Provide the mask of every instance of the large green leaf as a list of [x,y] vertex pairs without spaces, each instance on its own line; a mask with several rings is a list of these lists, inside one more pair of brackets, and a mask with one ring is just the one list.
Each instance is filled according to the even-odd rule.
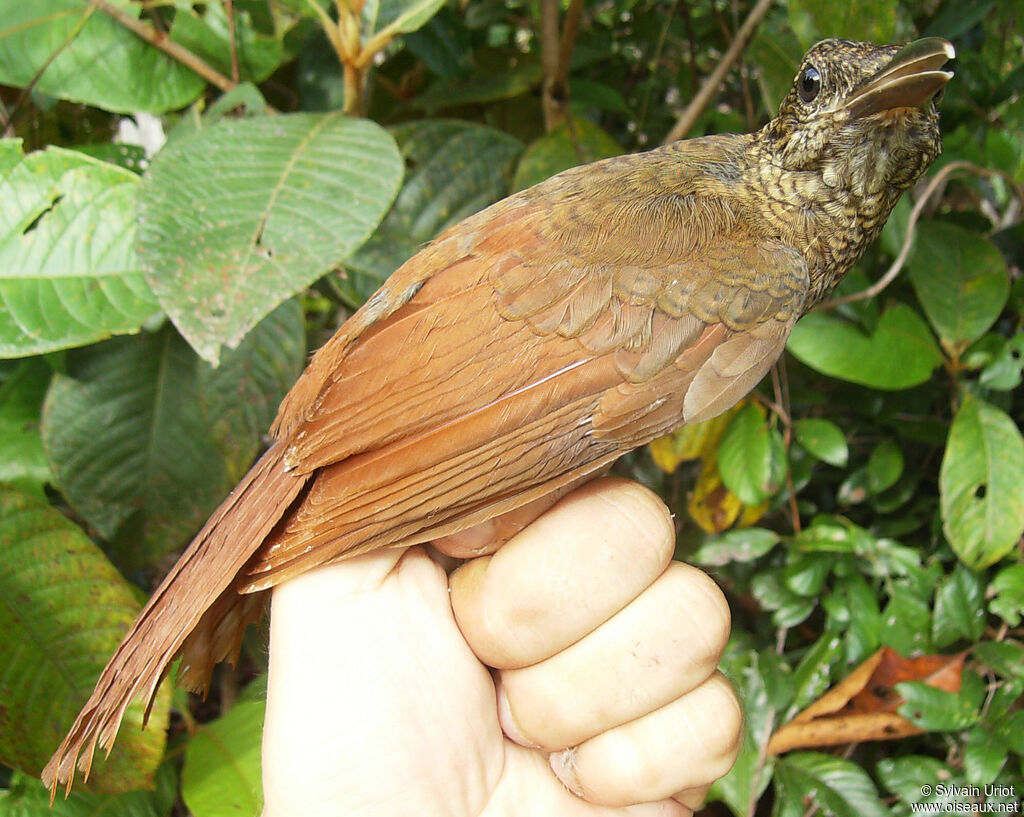
[[120,333],[133,332],[160,309],[143,276],[133,246],[135,231],[135,200],[139,179],[135,174],[76,152],[54,147],[23,157],[19,140],[0,140],[0,357],[25,356],[89,343]]
[[388,215],[371,238],[345,265],[346,275],[341,284],[342,291],[351,306],[359,306],[398,267],[446,228],[507,195],[512,166],[523,147],[518,140],[494,128],[452,120],[424,120],[396,126],[392,131],[408,167],[404,183]]
[[235,347],[249,330],[278,304],[324,275],[357,248],[373,231],[391,203],[402,177],[401,159],[392,138],[376,124],[336,114],[298,114],[221,122],[170,143],[154,160],[140,194],[139,254],[153,290],[184,336],[203,358],[215,363],[224,344]]
[[[0,83],[25,87],[41,72],[34,88],[52,96],[97,106],[112,111],[128,113],[143,111],[159,113],[183,107],[193,101],[204,89],[205,83],[198,75],[134,34],[86,0],[0,0]],[[141,14],[143,4],[126,0],[110,0],[135,18]]]
[[875,333],[869,336],[853,325],[839,318],[819,312],[812,312],[801,319],[793,329],[787,347],[792,354],[805,364],[825,374],[878,389],[895,390],[908,388],[926,381],[934,368],[942,362],[942,357],[927,326],[918,314],[906,305],[897,303],[886,310],[880,318]]
[[265,700],[246,700],[238,703],[225,715],[215,721],[199,726],[188,744],[182,776],[182,796],[193,817],[258,817],[262,807],[261,766],[261,742],[265,708]]
[[1024,529],[1024,440],[1012,419],[999,409],[971,395],[966,395],[954,419],[940,470],[940,499],[944,531],[956,555],[970,568],[979,569],[995,563],[1014,549]]
[[1009,277],[1002,254],[992,243],[974,233],[952,224],[931,221],[920,224],[915,253],[909,265],[910,279],[929,319],[947,350],[959,352],[983,335],[997,319],[1009,296]]
[[[0,695],[0,763],[38,775],[87,698],[100,671],[140,609],[132,589],[99,550],[73,523],[41,500],[0,485],[0,557],[5,567],[0,573]],[[169,689],[158,692],[147,731],[140,731],[144,709],[136,703],[128,709],[115,749],[106,762],[98,757],[88,784],[96,791],[119,791],[150,786],[163,752],[169,705]]]
[[43,418],[43,440],[56,480],[72,506],[106,538],[118,537],[112,553],[124,569],[146,564],[187,540],[247,469],[280,400],[300,372],[305,352],[301,314],[296,301],[289,301],[265,320],[216,369],[201,361],[169,325],[157,333],[116,340],[74,354],[69,362],[70,375],[56,377],[48,393]]
[[155,775],[155,789],[129,791],[113,794],[102,794],[84,791],[77,786],[67,798],[58,795],[51,806],[49,790],[37,778],[18,773],[13,775],[8,789],[0,792],[0,817],[168,817],[176,800],[178,778],[173,761],[162,763]]
[[44,396],[53,372],[40,358],[22,360],[11,376],[0,385],[0,481],[42,495],[43,486],[50,478],[50,471],[45,458],[39,426],[39,416]]

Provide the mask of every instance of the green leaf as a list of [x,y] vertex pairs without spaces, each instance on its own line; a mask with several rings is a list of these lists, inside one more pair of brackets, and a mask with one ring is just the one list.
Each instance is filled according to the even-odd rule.
[[[0,763],[37,775],[91,692],[97,676],[140,609],[131,586],[127,584],[96,546],[69,520],[41,500],[0,485],[0,550],[5,568],[0,573],[0,699]],[[155,700],[147,731],[140,731],[144,708],[137,702],[129,708],[112,754],[104,762],[100,752],[88,782],[94,791],[109,792],[150,786],[163,752],[169,704],[169,689],[165,686]]]
[[873,783],[865,771],[851,761],[815,752],[792,753],[777,762],[775,779],[777,794],[784,802],[792,803],[796,814],[805,814],[810,807],[819,806],[825,813],[845,817],[890,817],[890,812],[879,798]]
[[[1019,333],[1008,340],[1004,340],[1000,337],[1001,344],[999,350],[985,366],[979,377],[979,383],[987,388],[1002,391],[1008,391],[1016,388],[1022,383],[1024,368],[1024,333]],[[989,335],[985,338],[999,336]]]
[[831,421],[817,418],[809,418],[796,421],[794,427],[797,441],[809,452],[817,458],[829,464],[839,467],[845,467],[848,460],[848,448],[845,437],[841,429]]
[[[187,106],[205,89],[205,82],[184,65],[143,40],[86,0],[0,0],[0,83],[25,88],[39,75],[34,85],[36,91],[122,113],[148,112],[161,113]],[[136,18],[142,13],[142,4],[125,0],[112,0],[112,4]]]
[[839,318],[819,312],[813,312],[803,317],[795,326],[786,347],[802,362],[821,373],[870,387],[888,390],[906,389],[928,380],[934,368],[942,362],[942,357],[927,326],[918,314],[906,305],[897,303],[881,314],[875,333],[869,336],[853,325]]
[[980,639],[984,631],[986,620],[983,593],[983,585],[980,577],[958,563],[953,572],[941,582],[937,589],[933,619],[933,640],[936,647],[941,649],[961,639],[974,642]]
[[1016,627],[1020,624],[1024,607],[1024,563],[1016,563],[1000,570],[993,579],[990,586],[990,594],[989,610],[1000,617],[1012,627]]
[[0,385],[0,481],[40,495],[46,482],[50,480],[50,470],[45,458],[39,426],[39,417],[46,390],[53,372],[40,358],[22,360],[11,376]]
[[929,319],[946,349],[952,353],[957,353],[982,336],[993,324],[1005,305],[1009,292],[1009,278],[1005,262],[999,250],[990,242],[974,233],[949,223],[929,221],[919,225],[915,253],[908,266],[911,281]]
[[972,726],[980,719],[979,709],[985,693],[983,681],[976,675],[970,672],[964,672],[961,689],[957,692],[948,692],[919,681],[908,681],[897,684],[895,690],[906,701],[898,709],[898,713],[925,731],[955,731]]
[[346,272],[339,289],[351,307],[359,307],[391,273],[440,232],[507,195],[512,165],[523,148],[518,140],[493,128],[454,120],[423,120],[395,127],[392,132],[409,169],[402,187],[389,213],[372,237],[345,264]]
[[869,488],[873,494],[878,494],[895,484],[903,472],[904,462],[902,451],[897,443],[892,440],[884,440],[872,450],[866,469]]
[[0,791],[0,817],[168,817],[176,801],[178,780],[173,762],[165,762],[156,770],[154,790],[127,791],[119,794],[99,794],[81,790],[79,783],[67,798],[59,794],[50,806],[50,792],[37,777],[16,773],[12,777],[8,788]]
[[815,608],[815,600],[802,597],[788,589],[785,585],[780,570],[759,572],[751,581],[751,591],[762,607],[773,612],[773,620],[777,627],[791,627],[805,620]]
[[199,725],[187,746],[182,774],[182,796],[193,817],[258,817],[263,805],[261,781],[261,740],[265,709],[265,700],[250,700],[237,703],[227,714],[210,723]]
[[883,625],[881,635],[882,644],[890,647],[904,656],[934,652],[931,637],[932,626],[931,613],[928,605],[901,584],[893,586],[890,599],[883,612]]
[[766,500],[780,488],[785,477],[786,460],[781,438],[776,430],[770,427],[755,404],[749,403],[732,419],[721,440],[718,452],[718,467],[724,484],[746,504],[755,506]]
[[[917,755],[908,755],[900,758],[881,760],[876,767],[879,777],[885,786],[899,797],[905,803],[930,803],[941,804],[955,799],[936,791],[936,784],[941,781],[950,786],[951,792],[966,786],[966,780],[960,776],[949,766],[934,758]],[[961,802],[967,802],[966,798]]]
[[788,6],[790,23],[806,47],[818,40],[829,37],[840,37],[857,40],[882,43],[892,41],[896,20],[896,3],[891,0],[862,0],[853,4],[842,0],[790,0]]
[[526,93],[538,85],[542,78],[542,69],[539,61],[522,58],[505,70],[488,72],[484,74],[478,72],[469,78],[437,81],[411,103],[414,109],[430,110],[491,102],[514,98]]
[[189,342],[206,361],[217,362],[222,344],[234,347],[265,314],[339,264],[372,233],[394,198],[402,175],[401,159],[390,136],[374,123],[337,114],[298,114],[221,122],[172,142],[155,157],[139,197],[140,225],[137,248],[148,279],[160,302]]
[[23,157],[19,140],[0,140],[0,357],[24,356],[91,343],[115,334],[137,331],[144,321],[159,311],[132,247],[135,233],[135,198],[140,180],[134,173],[56,146]]
[[[964,741],[963,758],[963,767],[967,779],[971,784],[983,786],[992,782],[1003,768],[1010,750],[1008,746],[984,724],[979,724],[968,731]],[[1020,719],[1007,718],[1008,725],[1018,733],[1024,725]],[[1024,712],[1016,713],[1024,716]]]
[[782,575],[787,588],[798,595],[806,597],[816,597],[821,591],[835,561],[834,557],[828,554],[816,553],[804,553],[795,555],[792,561],[787,564]]
[[280,65],[284,57],[284,49],[280,37],[263,35],[253,27],[251,14],[237,6],[230,20],[223,3],[207,3],[199,8],[187,3],[178,5],[170,38],[188,49],[226,76],[231,76],[233,67],[233,55],[240,80],[257,83],[267,79]]
[[975,656],[986,664],[995,672],[1005,678],[1011,678],[1024,679],[1024,645],[1011,640],[997,642],[985,641],[974,645],[973,652]]
[[772,760],[763,756],[763,749],[775,723],[776,717],[763,677],[760,655],[754,650],[737,648],[736,642],[731,642],[722,660],[722,670],[729,678],[744,704],[744,716],[742,740],[736,762],[728,774],[714,783],[708,794],[708,800],[723,800],[738,816],[752,813],[753,807],[771,780]]
[[705,567],[719,567],[734,562],[750,562],[770,551],[780,540],[779,535],[773,531],[760,528],[746,528],[729,531],[713,538],[703,544],[693,553],[689,555],[688,560]]
[[578,165],[621,154],[623,149],[610,135],[588,119],[581,117],[573,116],[529,145],[521,157],[513,183],[513,190],[522,190],[540,182],[562,171]]
[[795,695],[792,708],[796,710],[802,709],[815,700],[832,684],[832,674],[842,657],[842,639],[835,633],[825,631],[806,653],[794,671],[793,676]]
[[149,563],[187,540],[248,468],[281,398],[300,373],[305,354],[301,314],[296,302],[291,300],[266,319],[215,369],[202,362],[169,325],[157,333],[116,340],[74,354],[69,361],[69,376],[56,376],[47,397],[43,418],[43,439],[55,478],[71,505],[106,538],[118,537],[122,545],[112,549],[124,570]]
[[981,569],[998,561],[1013,550],[1024,529],[1024,440],[1014,422],[1001,410],[967,393],[953,421],[940,470],[940,500],[944,531],[953,549],[962,562],[974,569]]
[[402,34],[415,31],[425,24],[444,4],[444,0],[368,0],[362,7],[362,32],[364,43],[377,34],[392,37]]

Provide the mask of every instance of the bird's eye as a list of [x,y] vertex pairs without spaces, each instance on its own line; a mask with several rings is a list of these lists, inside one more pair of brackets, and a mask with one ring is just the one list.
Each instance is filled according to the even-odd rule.
[[820,74],[814,66],[807,66],[803,71],[798,79],[798,92],[802,102],[809,103],[814,100],[820,91],[821,83]]

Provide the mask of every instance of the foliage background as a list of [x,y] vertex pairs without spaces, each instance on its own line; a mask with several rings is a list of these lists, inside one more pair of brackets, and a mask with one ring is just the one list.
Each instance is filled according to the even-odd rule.
[[[747,736],[734,772],[712,789],[709,812],[726,814],[909,814],[935,784],[1009,787],[988,800],[1012,803],[1024,792],[1024,648],[1022,644],[1024,491],[1021,183],[1024,179],[1024,19],[1013,0],[817,2],[462,0],[237,0],[33,0],[0,0],[0,490],[0,817],[42,813],[47,797],[36,776],[147,592],[259,451],[275,407],[314,349],[391,271],[442,228],[513,191],[576,163],[658,145],[669,135],[756,129],[779,102],[807,45],[825,35],[887,42],[934,34],[954,40],[958,72],[942,105],[946,153],[901,206],[838,295],[859,293],[891,269],[900,273],[880,294],[810,314],[796,329],[784,362],[753,398],[719,420],[674,435],[622,462],[623,471],[656,487],[677,512],[680,556],[710,569],[731,598],[736,630],[723,664],[745,699]],[[258,814],[264,648],[254,633],[237,670],[222,669],[206,703],[164,686],[146,733],[134,709],[113,754],[84,790],[54,808],[60,815]],[[927,673],[901,671],[866,712],[901,712],[920,730],[908,737],[766,754],[769,735],[884,646],[905,657],[935,656]],[[129,136],[165,132],[167,145],[152,156]],[[978,801],[965,789],[956,798],[967,811]]]

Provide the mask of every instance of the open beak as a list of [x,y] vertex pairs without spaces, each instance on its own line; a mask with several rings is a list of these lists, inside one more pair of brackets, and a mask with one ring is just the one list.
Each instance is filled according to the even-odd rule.
[[949,41],[941,38],[930,37],[913,41],[902,48],[889,63],[853,92],[844,104],[852,116],[858,118],[881,112],[902,108],[922,107],[932,100],[953,76],[951,71],[940,70],[945,63],[955,57],[955,49]]

